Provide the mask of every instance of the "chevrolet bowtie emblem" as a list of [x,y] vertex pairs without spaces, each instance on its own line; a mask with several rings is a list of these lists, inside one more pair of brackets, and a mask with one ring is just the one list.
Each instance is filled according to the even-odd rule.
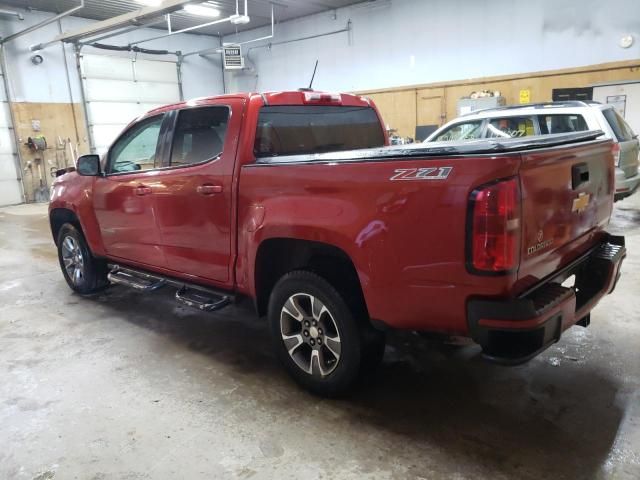
[[585,210],[589,203],[590,198],[590,194],[589,194],[583,192],[578,195],[578,197],[573,200],[572,209],[573,212],[578,212],[580,213]]

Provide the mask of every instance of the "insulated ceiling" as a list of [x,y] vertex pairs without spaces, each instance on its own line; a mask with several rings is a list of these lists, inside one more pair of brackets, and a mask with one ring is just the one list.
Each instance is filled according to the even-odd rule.
[[[218,35],[227,35],[239,31],[252,29],[270,24],[271,3],[274,5],[276,22],[281,22],[321,12],[329,12],[338,8],[362,2],[351,0],[276,0],[272,2],[268,0],[249,0],[248,6],[251,23],[237,27],[226,22],[192,32],[195,33]],[[75,16],[96,20],[103,20],[136,10],[146,6],[134,0],[86,0],[84,8],[76,13]],[[60,13],[78,5],[79,0],[0,0],[0,4],[22,11],[30,9],[55,13]],[[204,23],[214,19],[188,14],[182,11],[171,14],[172,28],[176,30],[193,26]],[[222,17],[235,13],[236,4],[235,0],[210,0],[206,3],[220,10]],[[157,28],[166,28],[164,24],[159,24]],[[241,0],[240,10],[242,14],[243,5]]]

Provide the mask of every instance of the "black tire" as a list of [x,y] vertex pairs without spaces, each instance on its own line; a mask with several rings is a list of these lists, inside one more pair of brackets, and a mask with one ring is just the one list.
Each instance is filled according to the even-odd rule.
[[[85,295],[99,291],[108,286],[106,262],[93,256],[81,231],[70,223],[65,223],[59,230],[57,241],[59,263],[64,277],[70,288],[76,292]],[[76,275],[76,269],[81,273]],[[74,265],[69,265],[70,260]]]
[[[356,317],[353,313],[361,309],[350,308],[339,292],[323,277],[308,271],[293,271],[283,276],[274,287],[269,300],[268,317],[272,336],[278,358],[296,382],[311,392],[322,396],[333,397],[345,394],[356,384],[363,373],[369,373],[381,361],[384,350],[384,335],[374,330],[366,319]],[[335,355],[334,350],[339,342],[339,356]],[[288,314],[289,310],[293,310],[294,315]]]
[[371,375],[375,372],[383,360],[386,344],[386,333],[369,326],[369,328],[363,328],[363,334],[364,352],[361,371],[361,376]]

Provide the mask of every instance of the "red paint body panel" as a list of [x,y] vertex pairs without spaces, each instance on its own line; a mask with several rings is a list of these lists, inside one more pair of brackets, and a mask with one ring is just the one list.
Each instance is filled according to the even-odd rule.
[[[232,109],[223,156],[214,161],[183,168],[170,168],[106,177],[81,177],[72,172],[56,180],[50,209],[68,208],[77,215],[94,254],[185,279],[255,297],[256,254],[262,242],[277,237],[321,242],[341,249],[354,263],[371,317],[396,328],[468,334],[466,305],[471,298],[510,299],[587,251],[603,238],[613,202],[613,162],[609,143],[601,142],[506,154],[468,155],[309,164],[256,164],[253,151],[258,112],[263,105],[303,105],[305,92],[277,93],[230,95],[182,103],[159,108],[142,117],[199,105],[229,105]],[[484,276],[468,273],[466,253],[468,203],[471,192],[481,184],[518,176],[522,194],[520,269],[502,276]],[[452,167],[448,178],[428,181],[390,181],[397,168]],[[587,163],[593,176],[590,182],[574,192],[571,185],[571,168],[574,163]],[[591,200],[583,212],[571,212],[571,205],[578,192],[589,193]],[[367,106],[370,102],[357,96],[342,94],[342,105]],[[536,243],[542,229],[542,240],[552,239],[550,246],[530,254],[527,247]],[[205,184],[216,188],[212,195],[202,195],[197,189]],[[149,187],[148,195],[136,195],[136,186]]]
[[245,103],[245,99],[229,98],[224,100],[205,103],[209,105],[228,105],[231,110],[225,141],[225,149],[220,157],[210,162],[186,167],[170,168],[158,171],[151,185],[154,191],[157,224],[160,234],[162,249],[165,255],[168,269],[178,273],[187,273],[191,276],[214,281],[220,286],[232,286],[231,271],[235,239],[235,226],[232,222],[234,216],[233,174]]
[[[239,211],[238,278],[248,285],[247,293],[254,295],[251,282],[257,249],[262,241],[272,238],[304,239],[330,244],[343,250],[352,260],[357,270],[370,315],[398,328],[435,330],[462,334],[466,332],[465,308],[467,295],[508,295],[516,276],[487,278],[469,275],[465,265],[466,213],[468,193],[477,184],[516,174],[520,163],[519,156],[515,156],[446,158],[310,165],[246,166],[241,170],[241,193]],[[389,181],[396,169],[420,166],[454,167],[446,181]],[[264,208],[264,220],[256,232],[251,231],[254,214],[251,207],[257,204]]]
[[[608,224],[612,209],[614,160],[608,143],[603,143],[598,146],[576,146],[570,149],[551,149],[541,152],[523,154],[523,163],[519,173],[522,188],[523,206],[522,216],[523,220],[521,259],[518,287],[526,288],[582,254],[602,237],[605,228]],[[571,173],[572,165],[585,163],[589,166],[589,181],[573,190]],[[584,212],[572,211],[572,202],[581,193],[588,193],[590,200]],[[552,240],[552,244],[529,255],[527,249],[540,243],[537,236],[542,232],[542,242]]]
[[56,209],[68,210],[74,213],[79,221],[91,250],[95,255],[102,256],[106,255],[106,251],[104,245],[97,218],[95,214],[93,198],[93,191],[94,177],[84,177],[72,172],[56,179],[52,191],[49,207],[49,213]]
[[97,220],[107,256],[127,261],[132,261],[147,265],[163,268],[167,266],[166,260],[160,244],[160,235],[157,227],[155,199],[152,194],[140,195],[136,193],[136,189],[151,186],[153,192],[152,185],[157,172],[149,171],[95,178],[93,186],[93,207]]

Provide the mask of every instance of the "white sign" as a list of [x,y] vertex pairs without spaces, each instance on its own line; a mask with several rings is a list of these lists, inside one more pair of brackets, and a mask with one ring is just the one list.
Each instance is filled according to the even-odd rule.
[[242,69],[244,66],[244,60],[242,56],[241,47],[240,45],[225,45],[223,48],[223,52],[224,68],[227,70],[238,69]]
[[625,119],[626,107],[626,95],[617,95],[613,96],[606,96],[606,103],[613,105],[615,110]]

